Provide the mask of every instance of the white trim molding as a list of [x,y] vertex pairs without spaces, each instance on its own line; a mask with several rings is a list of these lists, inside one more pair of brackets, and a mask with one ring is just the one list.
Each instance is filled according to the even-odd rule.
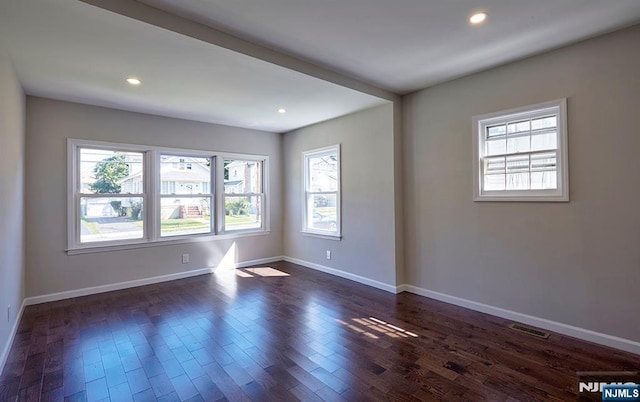
[[[474,201],[502,201],[511,202],[516,201],[533,202],[569,202],[569,194],[567,120],[567,98],[472,117]],[[531,188],[531,183],[527,182],[527,189],[508,190],[508,183],[510,158],[515,158],[512,173],[527,173],[530,181],[533,173],[553,173],[556,183],[556,188]],[[505,177],[505,189],[486,190],[484,181],[486,177],[485,169],[489,160],[493,160],[497,175]],[[533,149],[533,137],[537,134],[551,134],[555,134],[555,147],[548,143]],[[531,142],[526,148],[509,150],[508,143],[510,138],[529,138]],[[557,123],[552,127],[541,127],[534,129],[533,122],[554,116]],[[529,128],[516,133],[509,133],[508,127],[514,127],[522,122]],[[487,138],[487,131],[492,128],[499,129],[501,126],[505,132],[498,131],[491,140]],[[505,145],[488,154],[486,146],[491,143]],[[551,153],[555,158],[555,170],[549,170],[550,158]],[[534,169],[534,158],[537,154],[538,165]],[[528,168],[526,171],[520,170],[524,167]],[[525,161],[527,166],[520,165]]]
[[181,279],[196,276],[210,274],[219,269],[249,267],[249,266],[280,261],[285,259],[281,256],[272,257],[240,262],[234,262],[228,265],[212,267],[193,270],[158,276],[111,284],[73,290],[55,293],[32,297],[27,297],[24,301],[25,306],[43,303],[96,294],[146,285]]
[[24,299],[11,329],[6,343],[4,346],[0,355],[0,375],[2,375],[14,340],[24,311],[25,305],[25,301]]
[[310,262],[287,256],[282,257],[282,259],[287,262],[293,263],[299,265],[336,276],[347,279],[382,290],[393,293],[397,293],[397,288],[396,286],[373,280],[362,276],[357,275],[341,270]]
[[[342,240],[341,219],[342,215],[341,198],[341,144],[337,144],[305,151],[302,152],[303,171],[304,175],[303,180],[302,205],[302,230],[303,235],[320,237],[321,238],[329,238],[333,240]],[[319,188],[313,189],[312,186],[311,158],[317,158],[330,157],[335,154],[336,160],[336,190],[324,189],[324,192]],[[336,212],[334,225],[336,229],[326,228],[316,228],[310,227],[313,219],[309,216],[316,214],[313,206],[315,198],[320,196],[325,198],[334,194],[336,198]]]
[[640,355],[640,342],[605,334],[582,328],[538,317],[516,312],[501,308],[465,299],[410,285],[405,285],[398,286],[398,289],[451,304],[488,314],[530,325],[576,338]]
[[[269,155],[241,154],[207,150],[198,150],[96,141],[67,138],[67,251],[69,255],[146,247],[177,243],[215,240],[265,234],[270,234],[270,218]],[[80,181],[83,149],[106,151],[110,153],[118,151],[139,154],[144,179],[140,187],[133,192],[105,193],[94,193],[83,188]],[[140,219],[143,223],[141,236],[134,238],[103,238],[83,241],[81,234],[82,200],[91,198],[99,199],[122,198],[141,200],[144,206]],[[169,198],[207,199],[210,211],[209,230],[205,233],[190,233],[178,235],[163,235],[161,225],[162,200]],[[163,193],[161,188],[162,174],[162,156],[200,158],[202,163],[206,160],[209,165],[209,185],[205,192],[204,183],[201,192],[185,194],[181,193]],[[259,205],[262,210],[260,227],[243,229],[225,228],[224,197],[249,197],[259,197],[262,201]],[[242,193],[226,193],[224,186],[224,160],[256,161],[260,166],[258,173],[260,188],[258,192]]]
[[55,293],[31,297],[25,299],[26,306],[31,305],[90,295],[140,286],[158,283],[191,277],[201,275],[210,274],[214,271],[213,267],[200,269],[140,279],[112,284],[91,287]]

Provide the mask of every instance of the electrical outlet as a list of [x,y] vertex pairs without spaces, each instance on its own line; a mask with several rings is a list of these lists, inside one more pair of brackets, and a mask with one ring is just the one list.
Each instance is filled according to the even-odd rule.
[[11,305],[8,305],[7,310],[7,322],[10,322],[11,314]]
[[331,252],[332,251],[328,250],[326,252],[326,259],[329,260],[331,259]]
[[189,254],[183,254],[182,257],[182,263],[185,264],[189,263]]

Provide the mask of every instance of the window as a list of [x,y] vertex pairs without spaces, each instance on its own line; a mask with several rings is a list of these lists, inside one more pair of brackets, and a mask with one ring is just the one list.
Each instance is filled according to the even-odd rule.
[[229,159],[223,159],[225,183],[224,184],[223,203],[225,208],[223,229],[225,232],[237,230],[255,229],[263,227],[264,208],[263,177],[263,162],[259,160]]
[[303,152],[304,176],[304,203],[303,232],[313,234],[340,237],[341,233],[340,184],[340,149],[339,145]]
[[568,201],[568,173],[566,111],[566,99],[479,116],[473,117],[474,155],[474,201]]
[[[103,242],[121,243],[142,240],[145,236],[145,228],[144,211],[146,204],[144,165],[145,153],[123,148],[109,148],[77,147],[75,155],[77,173],[71,203],[77,217],[74,242],[82,244],[93,244]],[[122,179],[129,176],[136,178],[123,186]]]
[[[210,236],[268,233],[268,212],[265,207],[267,201],[265,173],[268,161],[267,156],[222,154],[218,153],[68,139],[68,164],[68,251],[72,253],[104,247],[117,248],[138,247],[147,243],[163,243]],[[229,180],[229,169],[234,169],[235,179]]]
[[[160,154],[160,178],[161,182],[160,201],[160,233],[162,237],[195,234],[212,234],[212,214],[213,196],[210,192],[212,157],[202,157],[180,156],[168,154]],[[179,159],[179,163],[174,162]]]

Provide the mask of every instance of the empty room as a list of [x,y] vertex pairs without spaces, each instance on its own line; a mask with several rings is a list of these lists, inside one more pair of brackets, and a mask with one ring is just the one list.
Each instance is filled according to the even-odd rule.
[[0,0],[0,402],[9,401],[640,401],[640,123],[640,2],[636,0],[461,0],[229,1],[211,0]]

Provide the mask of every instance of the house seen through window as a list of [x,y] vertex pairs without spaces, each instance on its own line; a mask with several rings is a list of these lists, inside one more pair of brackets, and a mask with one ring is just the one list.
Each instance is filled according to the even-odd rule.
[[225,230],[237,230],[261,228],[263,226],[264,214],[263,169],[263,161],[255,160],[225,159],[223,164],[225,173],[224,192],[223,196],[225,209],[224,220],[224,226]]
[[[86,243],[140,239],[144,238],[144,222],[143,215],[146,199],[145,195],[144,158],[144,153],[120,150],[81,148],[79,154],[79,165],[78,188],[73,201],[79,209],[79,242]],[[122,181],[127,177],[135,177],[136,179],[125,183]]]
[[315,234],[339,237],[341,232],[340,187],[340,153],[339,145],[303,152],[304,170],[304,205],[303,232]]
[[68,250],[164,241],[181,237],[263,232],[268,230],[264,172],[267,156],[244,155],[240,158],[228,158],[225,154],[200,151],[173,150],[148,146],[119,144],[69,139],[69,182],[72,190],[69,194]]
[[190,234],[201,234],[212,233],[212,214],[213,196],[211,192],[211,171],[212,159],[208,157],[184,157],[163,153],[160,157],[160,232],[162,237]]

